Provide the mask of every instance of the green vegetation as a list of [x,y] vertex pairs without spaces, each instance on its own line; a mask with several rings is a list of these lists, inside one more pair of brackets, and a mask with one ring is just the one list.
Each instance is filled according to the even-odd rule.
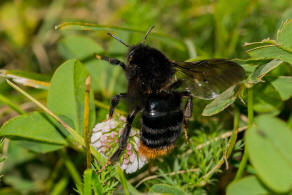
[[[154,193],[159,194],[226,194],[230,195],[253,194],[292,194],[292,188],[292,13],[292,4],[290,0],[275,1],[261,0],[223,0],[213,1],[205,0],[193,1],[177,0],[143,1],[139,0],[111,1],[77,1],[55,0],[46,1],[24,0],[9,1],[3,0],[0,4],[0,134],[2,140],[0,147],[0,194],[113,194],[117,193],[132,194]],[[124,159],[130,159],[132,148],[135,156],[136,135],[132,136],[124,157],[115,165],[110,165],[100,171],[109,156],[105,156],[88,143],[94,143],[88,135],[97,123],[102,128],[107,128],[104,121],[108,112],[110,99],[112,95],[126,91],[126,81],[122,70],[107,63],[96,59],[95,54],[115,57],[123,60],[128,50],[124,46],[107,36],[105,32],[112,32],[127,43],[132,44],[138,43],[151,25],[157,26],[147,39],[148,44],[161,50],[172,60],[181,61],[189,61],[210,58],[228,58],[240,64],[246,71],[246,79],[237,85],[228,89],[214,100],[208,101],[194,99],[193,115],[188,128],[190,143],[186,142],[183,135],[180,136],[173,151],[165,157],[156,159],[149,162],[134,173],[123,171]],[[112,126],[107,133],[113,137],[118,135],[118,131],[124,123],[121,119],[127,114],[127,105],[122,101],[117,109]],[[134,121],[133,130],[136,134],[140,126],[139,117]],[[107,154],[111,154],[118,145],[107,147]],[[111,144],[115,143],[113,138]]]

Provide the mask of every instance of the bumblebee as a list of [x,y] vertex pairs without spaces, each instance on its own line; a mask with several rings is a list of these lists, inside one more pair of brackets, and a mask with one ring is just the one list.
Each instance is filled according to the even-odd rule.
[[[117,161],[126,147],[131,128],[132,123],[138,112],[142,112],[139,153],[144,156],[151,159],[167,154],[174,146],[175,142],[183,129],[187,140],[187,123],[192,115],[192,99],[195,97],[208,100],[216,98],[220,93],[243,79],[245,75],[244,69],[239,65],[231,61],[224,59],[212,59],[190,62],[178,62],[169,60],[168,57],[158,50],[145,44],[147,38],[154,27],[153,25],[147,32],[142,42],[138,44],[131,46],[125,43],[114,35],[107,33],[112,37],[124,45],[129,48],[126,58],[126,64],[115,58],[96,56],[98,59],[107,61],[111,64],[120,66],[125,72],[128,83],[128,87],[127,92],[116,95],[112,97],[110,107],[109,118],[112,118],[115,109],[121,98],[128,102],[130,112],[128,113],[126,124],[119,138],[119,147],[109,159],[108,164]],[[182,108],[182,98],[186,98],[186,105]]]

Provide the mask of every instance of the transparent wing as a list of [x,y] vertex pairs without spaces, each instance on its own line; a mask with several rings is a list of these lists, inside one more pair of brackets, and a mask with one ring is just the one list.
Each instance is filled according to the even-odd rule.
[[213,99],[225,90],[231,86],[237,83],[243,79],[245,75],[245,71],[241,66],[234,62],[223,59],[207,59],[209,60],[204,60],[192,62],[174,62],[177,71],[176,72],[177,77],[183,81],[184,87],[190,89],[193,95],[201,99]]

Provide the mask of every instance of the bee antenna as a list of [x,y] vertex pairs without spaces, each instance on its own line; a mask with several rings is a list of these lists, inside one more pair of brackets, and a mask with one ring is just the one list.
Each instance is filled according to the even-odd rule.
[[147,32],[145,36],[143,41],[141,42],[144,43],[145,43],[148,36],[155,26],[153,26],[155,25],[151,26],[149,30]]
[[108,32],[107,34],[118,41],[124,45],[129,48],[131,46],[128,45],[124,42],[112,34]]

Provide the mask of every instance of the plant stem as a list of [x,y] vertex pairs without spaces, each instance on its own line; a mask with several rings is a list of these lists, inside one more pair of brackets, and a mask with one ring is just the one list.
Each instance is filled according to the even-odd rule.
[[89,124],[89,119],[90,101],[89,95],[90,93],[90,76],[88,76],[86,80],[86,90],[85,95],[84,112],[84,138],[85,142],[86,160],[86,164],[88,169],[90,168],[91,164],[90,144],[90,139]]
[[149,180],[155,179],[160,177],[169,176],[177,175],[182,174],[193,172],[197,172],[199,169],[197,168],[193,168],[195,169],[181,170],[172,172],[165,174],[158,175],[154,175],[146,177],[140,181],[139,182],[139,183],[134,186],[137,188],[143,183]]
[[227,158],[231,155],[231,154],[237,139],[238,132],[239,128],[240,114],[240,113],[237,107],[234,107],[234,119],[233,128],[233,132],[228,145],[227,154],[226,152]]
[[[253,88],[248,88],[247,94],[248,96],[248,130],[252,127],[254,115],[253,108]],[[236,182],[242,175],[247,163],[248,157],[247,151],[247,147],[245,145],[244,155],[243,153],[242,161],[241,159],[240,165],[235,177],[234,182]]]

